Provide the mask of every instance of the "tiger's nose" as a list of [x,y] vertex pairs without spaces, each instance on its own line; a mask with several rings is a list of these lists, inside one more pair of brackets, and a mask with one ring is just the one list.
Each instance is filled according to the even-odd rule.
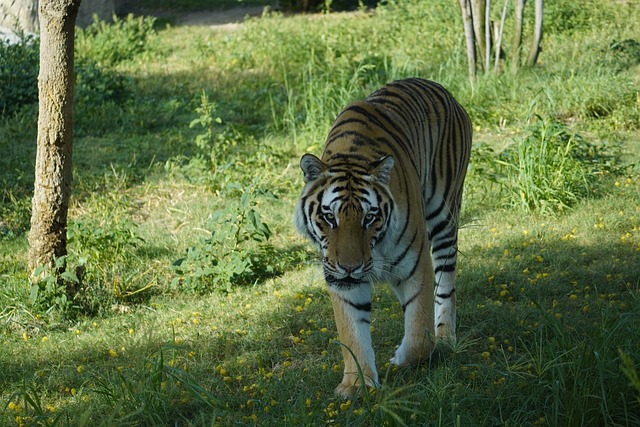
[[338,263],[338,265],[345,273],[350,274],[357,272],[360,272],[363,268],[364,263],[362,262],[361,262],[357,264],[353,263],[343,264],[345,263]]

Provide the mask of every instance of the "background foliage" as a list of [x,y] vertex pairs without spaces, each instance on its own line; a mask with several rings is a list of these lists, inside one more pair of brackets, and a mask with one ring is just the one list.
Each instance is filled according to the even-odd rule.
[[[640,423],[639,354],[640,146],[640,58],[637,2],[563,1],[548,3],[542,54],[537,68],[477,77],[473,94],[467,76],[458,6],[448,1],[387,1],[372,11],[360,6],[355,12],[294,15],[275,12],[248,19],[236,31],[171,25],[173,10],[157,2],[160,19],[125,16],[111,23],[97,22],[77,34],[73,205],[70,214],[66,281],[31,287],[26,272],[27,241],[35,155],[37,43],[0,47],[0,148],[0,264],[0,425],[224,425],[229,423],[267,425],[634,425]],[[334,117],[350,101],[361,98],[389,80],[415,75],[442,82],[470,112],[476,137],[466,185],[460,247],[458,343],[440,346],[426,367],[394,370],[385,363],[399,342],[403,313],[386,287],[376,288],[372,326],[383,387],[351,401],[336,400],[331,394],[342,369],[333,318],[314,250],[293,231],[291,212],[303,182],[296,163],[303,152],[318,152]],[[202,1],[181,2],[180,11],[202,11]],[[265,3],[228,1],[224,7]]]

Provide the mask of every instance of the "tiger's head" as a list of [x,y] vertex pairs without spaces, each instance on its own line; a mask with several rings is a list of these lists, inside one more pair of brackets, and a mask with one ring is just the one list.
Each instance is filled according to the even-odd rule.
[[383,240],[388,230],[393,229],[395,224],[395,204],[389,188],[389,183],[394,161],[390,155],[368,164],[350,163],[326,164],[314,155],[306,154],[302,158],[300,164],[304,174],[305,185],[295,211],[295,220],[298,230],[319,246],[322,252],[324,272],[327,282],[357,283],[377,275],[379,267],[373,257],[374,247]]

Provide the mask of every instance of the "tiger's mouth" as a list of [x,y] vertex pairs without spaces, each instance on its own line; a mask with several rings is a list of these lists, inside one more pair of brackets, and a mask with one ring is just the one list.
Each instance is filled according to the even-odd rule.
[[357,285],[368,282],[363,275],[358,275],[361,277],[354,277],[350,275],[347,275],[343,277],[337,277],[330,273],[325,273],[325,277],[326,281],[330,284],[353,285]]
[[339,283],[353,285],[360,284],[368,282],[367,278],[370,268],[366,267],[357,271],[341,271],[340,269],[336,269],[329,266],[325,265],[324,270],[325,279],[331,283]]

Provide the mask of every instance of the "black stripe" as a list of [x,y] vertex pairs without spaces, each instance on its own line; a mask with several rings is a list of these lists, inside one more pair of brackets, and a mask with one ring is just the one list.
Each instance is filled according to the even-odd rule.
[[371,312],[372,306],[371,302],[361,304],[352,302],[352,301],[342,298],[341,299],[341,300],[356,309],[360,311]]
[[405,312],[408,305],[412,303],[420,294],[420,291],[419,291],[404,304],[403,303],[402,308],[403,312]]
[[439,293],[435,295],[439,298],[446,299],[451,298],[454,293],[455,293],[455,289],[454,289],[449,293],[445,293],[441,294]]
[[444,272],[448,272],[448,273],[456,271],[456,267],[455,263],[453,264],[442,264],[435,267],[434,272],[436,273],[436,277],[437,277],[437,273]]

